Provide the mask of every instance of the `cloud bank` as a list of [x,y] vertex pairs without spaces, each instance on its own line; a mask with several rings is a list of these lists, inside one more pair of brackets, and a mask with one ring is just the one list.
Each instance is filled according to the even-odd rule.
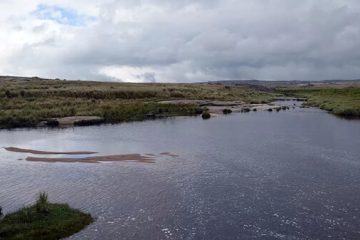
[[0,2],[0,74],[60,78],[141,82],[185,82],[208,81],[224,79],[312,80],[321,79],[349,79],[360,78],[360,2],[355,0],[241,0],[185,0],[181,1],[157,0],[107,0],[103,1],[87,0],[59,0],[47,1],[5,0]]

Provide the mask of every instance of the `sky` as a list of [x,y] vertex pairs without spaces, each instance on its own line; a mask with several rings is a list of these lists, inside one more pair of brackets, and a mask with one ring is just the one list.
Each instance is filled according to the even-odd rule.
[[47,0],[0,0],[0,75],[33,76],[49,78],[135,82],[198,82],[218,80],[245,80],[249,79],[278,80],[360,79],[360,1],[356,0],[155,0]]

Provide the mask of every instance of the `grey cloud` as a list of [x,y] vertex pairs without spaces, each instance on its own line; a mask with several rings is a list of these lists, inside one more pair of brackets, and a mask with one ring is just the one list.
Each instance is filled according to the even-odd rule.
[[[111,1],[99,6],[99,15],[93,24],[79,28],[63,28],[64,33],[69,33],[72,37],[65,37],[58,33],[49,36],[50,42],[43,40],[34,46],[27,46],[26,50],[18,51],[11,60],[24,67],[39,69],[39,74],[72,78],[110,79],[115,77],[104,74],[100,69],[109,66],[147,68],[151,70],[134,74],[134,77],[146,81],[167,81],[174,82],[203,81],[221,79],[315,79],[360,78],[360,40],[360,2],[349,0],[307,0],[303,1],[257,0],[237,1],[233,0],[193,1],[183,1],[148,0],[144,1]],[[38,26],[37,32],[48,32],[52,25],[46,28]],[[35,62],[30,60],[36,58]]]

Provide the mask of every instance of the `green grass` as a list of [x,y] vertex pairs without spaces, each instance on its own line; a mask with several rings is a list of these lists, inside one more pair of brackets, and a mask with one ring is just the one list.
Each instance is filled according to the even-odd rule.
[[278,90],[285,95],[291,96],[302,97],[306,97],[308,100],[306,104],[310,106],[318,107],[322,109],[326,110],[336,115],[347,117],[360,117],[360,87],[356,86],[344,86],[330,86],[322,87],[319,86],[315,87],[309,87],[287,88],[282,88]]
[[71,236],[93,222],[93,219],[90,214],[85,214],[78,210],[70,208],[67,204],[48,203],[47,196],[45,193],[41,193],[38,197],[37,202],[32,206],[23,208],[13,213],[6,215],[0,222],[0,239],[9,240],[48,240],[59,239]]
[[144,84],[74,81],[50,80],[45,80],[33,78],[25,80],[7,80],[0,81],[0,128],[25,127],[34,127],[41,121],[50,118],[73,116],[89,115],[103,117],[106,123],[113,123],[146,119],[147,114],[151,113],[156,114],[160,114],[164,117],[182,115],[192,115],[198,112],[197,107],[191,104],[187,105],[161,104],[157,102],[162,100],[183,99],[232,100],[241,100],[245,102],[269,102],[274,96],[274,94],[260,91],[241,86],[227,87],[220,85],[198,84]]

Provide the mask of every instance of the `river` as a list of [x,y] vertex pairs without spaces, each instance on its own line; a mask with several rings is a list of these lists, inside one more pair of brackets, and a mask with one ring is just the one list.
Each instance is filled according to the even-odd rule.
[[[0,147],[10,146],[51,151],[96,151],[100,154],[120,154],[135,153],[156,155],[154,164],[130,161],[98,163],[62,163],[30,162],[23,159],[31,154],[8,152],[4,148],[0,149],[0,205],[5,213],[32,203],[38,191],[46,191],[51,201],[68,203],[73,207],[89,212],[96,218],[96,222],[68,239],[223,239],[360,239],[360,121],[341,119],[317,109],[296,108],[287,111],[238,113],[204,120],[199,117],[181,117],[130,123],[61,129],[20,129],[0,131]],[[179,157],[158,154],[163,152],[169,152]]]

